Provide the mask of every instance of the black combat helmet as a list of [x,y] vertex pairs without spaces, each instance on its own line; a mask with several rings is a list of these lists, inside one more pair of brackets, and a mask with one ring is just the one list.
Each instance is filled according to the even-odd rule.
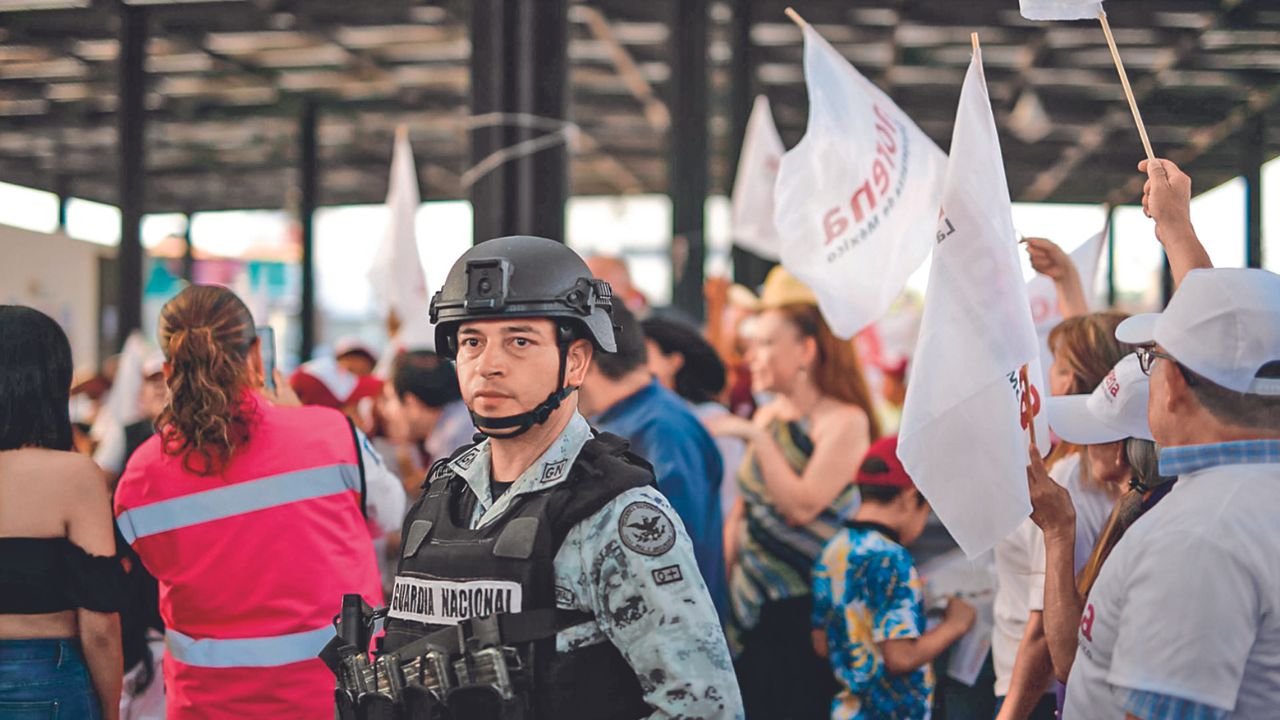
[[[560,362],[557,389],[533,410],[508,417],[486,417],[470,412],[478,431],[491,437],[508,438],[524,433],[536,424],[544,423],[577,386],[564,386],[568,346],[577,338],[588,339],[602,352],[616,352],[615,329],[612,321],[611,290],[608,283],[594,278],[583,259],[562,243],[533,236],[512,236],[489,240],[467,250],[452,267],[441,290],[432,299],[429,313],[435,326],[437,352],[452,359],[457,355],[457,333],[462,322],[501,318],[546,318],[556,323]],[[508,431],[496,434],[495,428]]]
[[430,305],[430,319],[435,325],[437,351],[453,358],[457,353],[456,333],[462,322],[500,317],[537,317],[550,319],[577,332],[577,336],[591,340],[599,350],[613,353],[616,349],[610,303],[611,291],[608,283],[594,278],[582,258],[562,243],[534,236],[509,236],[483,242],[465,252],[452,267],[441,290],[435,294]]

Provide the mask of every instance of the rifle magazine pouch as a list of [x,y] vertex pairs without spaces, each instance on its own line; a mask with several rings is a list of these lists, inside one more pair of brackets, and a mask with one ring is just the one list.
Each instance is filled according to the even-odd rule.
[[410,684],[404,690],[404,702],[406,710],[406,717],[411,720],[449,720],[450,716],[446,712],[444,706],[434,691],[420,685]]
[[367,693],[360,698],[358,704],[360,720],[403,720],[404,716],[391,698],[377,693]]
[[338,720],[359,720],[355,701],[347,690],[342,688],[335,689],[335,703]]
[[455,688],[448,693],[447,702],[452,720],[525,720],[527,716],[524,710],[523,700],[519,697],[506,698],[498,688],[487,685],[473,685]]

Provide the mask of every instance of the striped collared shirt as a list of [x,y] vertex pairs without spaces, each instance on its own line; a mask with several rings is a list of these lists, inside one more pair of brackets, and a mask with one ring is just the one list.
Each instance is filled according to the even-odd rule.
[[1163,448],[1159,452],[1159,471],[1162,476],[1173,477],[1223,465],[1280,463],[1280,439],[1258,439]]

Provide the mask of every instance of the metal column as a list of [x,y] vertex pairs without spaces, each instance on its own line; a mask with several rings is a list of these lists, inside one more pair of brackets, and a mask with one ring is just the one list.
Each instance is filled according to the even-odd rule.
[[[506,0],[476,0],[471,6],[470,32],[471,42],[471,113],[477,116],[502,111],[508,104],[505,97],[506,75]],[[478,180],[470,187],[470,197],[473,207],[473,241],[478,242],[509,234],[508,215],[514,212],[511,201],[506,192],[506,178],[510,167],[501,164]],[[502,125],[484,125],[470,131],[470,163],[474,165],[509,144],[507,128]]]
[[66,233],[68,203],[70,198],[70,179],[65,173],[59,172],[54,176],[54,187],[57,198],[57,232]]
[[299,186],[298,221],[300,230],[301,254],[300,340],[298,352],[299,363],[310,360],[316,341],[313,219],[317,201],[317,109],[314,100],[304,99],[299,120],[299,139],[298,178]]
[[673,234],[671,252],[673,279],[672,304],[700,321],[705,313],[703,290],[705,254],[705,206],[709,185],[708,150],[709,140],[707,104],[708,82],[707,53],[708,39],[707,0],[681,0],[674,4],[672,23],[672,63],[668,101],[672,116],[668,169],[668,190],[672,204]]
[[[729,107],[731,128],[731,144],[729,149],[730,179],[735,181],[747,124],[758,89],[755,82],[754,63],[754,50],[750,35],[752,21],[751,0],[735,0],[732,4],[732,17],[729,40],[731,46],[730,87]],[[751,288],[758,287],[774,264],[734,244],[731,249],[733,277],[736,282]]]
[[[471,67],[471,114],[515,113],[559,121],[567,117],[568,59],[568,0],[479,0],[472,5],[470,32],[472,46]],[[532,234],[565,241],[565,206],[568,195],[568,150],[563,142],[511,160],[484,175],[470,188],[475,242],[512,234]],[[497,151],[547,134],[547,130],[506,122],[472,129],[470,159],[473,166]]]
[[114,340],[118,347],[133,330],[142,327],[143,259],[140,227],[145,204],[145,57],[147,37],[147,16],[144,8],[121,3],[119,8],[120,20],[118,105],[117,116],[120,159],[119,188],[119,203],[121,214],[121,231],[117,257],[118,277],[118,332]]
[[1106,227],[1107,231],[1106,246],[1106,259],[1107,263],[1106,280],[1106,298],[1108,307],[1115,307],[1117,296],[1116,290],[1115,251],[1115,215],[1116,205],[1107,204],[1106,209]]
[[[566,119],[569,81],[567,48],[569,43],[568,0],[525,0],[518,3],[519,17],[515,48],[519,55],[516,67],[519,73],[518,100],[520,111],[537,117],[561,120]],[[560,142],[513,161],[517,187],[518,230],[564,242],[566,203],[569,193],[569,161],[567,144]],[[545,135],[546,131],[519,128],[516,135],[522,141]]]
[[1263,206],[1261,173],[1266,151],[1264,114],[1258,113],[1246,126],[1243,135],[1242,157],[1243,161],[1242,173],[1246,184],[1245,213],[1246,217],[1246,267],[1259,268],[1263,267],[1262,224],[1262,216]]
[[183,254],[181,262],[181,278],[189,283],[194,282],[194,266],[195,262],[193,245],[192,244],[192,225],[194,217],[194,212],[189,212],[185,214],[186,220],[182,237],[184,243]]

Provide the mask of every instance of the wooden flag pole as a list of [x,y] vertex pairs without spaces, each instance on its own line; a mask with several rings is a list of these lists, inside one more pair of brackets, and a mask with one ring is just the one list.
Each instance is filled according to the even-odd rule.
[[1098,17],[1122,84],[1123,89],[1132,112],[1148,160],[1154,160],[1155,156],[1150,142],[1126,72],[1115,42],[1105,11],[1100,11]]
[[787,7],[784,11],[787,17],[793,21],[798,26],[803,29],[808,27],[808,23],[791,7]]
[[980,50],[980,46],[979,37],[977,32],[971,32],[971,41],[974,54],[977,55]]

